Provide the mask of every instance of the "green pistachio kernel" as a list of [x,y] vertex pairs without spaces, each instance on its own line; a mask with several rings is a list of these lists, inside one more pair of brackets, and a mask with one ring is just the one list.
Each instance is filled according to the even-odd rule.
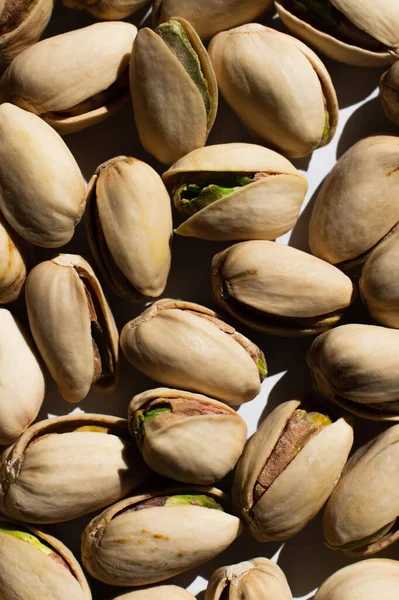
[[199,506],[206,508],[215,510],[224,511],[223,507],[212,498],[212,497],[204,495],[176,495],[168,498],[165,505],[168,506],[186,506],[190,505]]
[[266,378],[268,374],[267,366],[266,361],[261,358],[259,358],[256,364],[257,367],[259,371],[263,378]]
[[320,145],[322,146],[326,144],[328,140],[330,132],[330,116],[328,111],[326,108],[325,113],[325,122],[321,141]]
[[0,533],[6,534],[16,538],[31,545],[35,547],[46,554],[54,554],[54,550],[45,545],[35,536],[27,531],[21,530],[16,529],[15,526],[2,524],[0,528]]
[[137,444],[141,449],[143,444],[145,435],[145,424],[156,418],[159,415],[163,413],[171,413],[173,409],[169,406],[164,406],[160,407],[157,407],[148,411],[144,410],[140,410],[135,413],[134,420],[135,423],[134,432]]
[[373,534],[362,539],[351,542],[339,548],[342,550],[355,550],[360,549],[373,543],[378,541],[388,534],[397,521],[395,520],[382,528]]

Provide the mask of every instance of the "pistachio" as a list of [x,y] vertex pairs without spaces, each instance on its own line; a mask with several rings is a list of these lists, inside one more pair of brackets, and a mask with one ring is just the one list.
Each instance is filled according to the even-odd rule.
[[395,62],[391,68],[383,74],[380,80],[380,97],[386,115],[395,125],[399,125],[399,63]]
[[129,406],[129,428],[137,443],[147,464],[156,472],[164,476],[181,482],[208,485],[220,480],[233,469],[241,454],[247,437],[247,428],[245,422],[234,410],[222,403],[208,397],[184,391],[165,388],[158,388],[135,396]]
[[286,233],[295,225],[308,187],[306,178],[286,159],[273,151],[254,144],[232,143],[205,147],[195,150],[175,163],[163,176],[165,183],[171,188],[175,207],[185,220],[176,230],[176,234],[210,240],[221,241],[248,239],[274,239]]
[[134,43],[130,69],[130,77],[131,91],[136,124],[143,147],[161,162],[171,164],[194,149],[204,146],[216,116],[218,100],[218,93],[216,79],[207,53],[193,27],[184,19],[176,17],[162,24],[154,31],[148,28],[141,29]]
[[306,253],[291,247],[267,241],[250,241],[234,245],[216,255],[212,262],[212,281],[215,301],[232,316],[250,327],[269,333],[281,335],[310,335],[329,329],[340,321],[346,308],[351,304],[354,294],[353,284],[349,278],[336,268]]
[[276,0],[275,5],[283,23],[292,33],[314,46],[316,50],[331,58],[351,65],[360,66],[376,67],[392,63],[398,58],[399,38],[398,34],[399,20],[399,8],[396,0],[384,0],[377,3],[371,0],[340,0]]
[[329,143],[334,135],[338,121],[338,104],[335,90],[327,69],[314,52],[297,39],[259,24],[251,23],[219,34],[213,38],[209,47],[209,55],[213,65],[221,93],[244,124],[258,138],[290,157],[304,157],[314,150]]
[[126,420],[103,415],[81,414],[54,418],[39,422],[29,428],[3,455],[0,466],[0,508],[6,515],[24,522],[39,523],[56,523],[70,520],[112,504],[135,490],[146,479],[148,472],[134,444],[130,441]]
[[170,268],[171,260],[172,217],[169,197],[160,177],[149,165],[134,158],[120,156],[104,163],[97,169],[89,184],[87,196],[88,208],[86,221],[91,248],[102,275],[117,294],[129,300],[140,300],[144,297],[156,297],[162,294],[165,288]]
[[78,402],[85,398],[93,385],[104,391],[113,391],[117,382],[118,348],[118,333],[112,314],[97,277],[89,264],[81,256],[62,254],[53,259],[39,264],[29,273],[26,285],[26,300],[30,327],[37,346],[64,399],[70,402]]
[[206,562],[225,550],[241,534],[242,526],[238,518],[225,512],[224,507],[228,499],[223,493],[216,489],[193,487],[153,492],[126,499],[109,508],[90,522],[82,536],[82,560],[87,571],[95,578],[105,583],[120,586],[139,586],[158,582],[188,570]]
[[149,4],[150,0],[69,0],[63,0],[64,5],[70,8],[84,11],[99,19],[108,20],[117,20],[124,19]]
[[14,301],[20,296],[26,279],[27,269],[25,258],[26,250],[20,240],[12,233],[0,214],[0,304],[5,304]]
[[182,588],[171,585],[165,586],[158,586],[128,593],[113,599],[116,600],[195,600],[194,596]]
[[128,70],[132,45],[138,29],[130,23],[116,22],[96,23],[96,24],[49,38],[37,43],[15,59],[0,79],[0,101],[10,102],[41,117],[61,134],[72,133],[102,121],[118,110],[127,100],[129,96]]
[[221,320],[218,314],[207,308],[193,303],[170,299],[163,299],[156,302],[135,319],[126,324],[121,333],[121,347],[127,359],[139,370],[156,381],[169,385],[205,394],[231,405],[236,406],[253,399],[260,391],[260,385],[267,374],[267,369],[264,355],[259,348],[229,325]]
[[233,500],[236,511],[248,525],[251,533],[259,541],[280,541],[288,539],[303,529],[312,518],[317,514],[335,487],[347,460],[353,441],[353,431],[351,426],[342,418],[332,423],[328,416],[315,412],[308,412],[302,409],[299,401],[290,401],[280,405],[268,416],[248,443],[237,466],[233,487]]

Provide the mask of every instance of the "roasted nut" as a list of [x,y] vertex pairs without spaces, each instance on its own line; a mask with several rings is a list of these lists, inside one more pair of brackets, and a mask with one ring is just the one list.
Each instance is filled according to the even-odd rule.
[[159,297],[165,289],[171,262],[172,221],[170,199],[158,173],[145,163],[133,158],[121,156],[100,165],[89,183],[87,196],[88,206],[86,222],[91,249],[102,275],[112,288],[119,296],[132,301],[141,300],[145,297]]
[[218,34],[212,41],[209,47],[209,55],[213,65],[221,93],[247,128],[263,141],[290,157],[300,157],[308,155],[314,150],[329,143],[334,135],[338,121],[338,105],[335,90],[327,69],[314,52],[297,39],[259,24],[252,23]]
[[93,3],[93,0],[63,0],[63,4],[68,7],[74,9],[82,10],[99,19],[108,20],[116,20],[123,19],[131,15],[148,4],[149,4],[150,0],[95,0]]
[[265,558],[258,558],[244,562],[238,564],[217,569],[213,574],[210,580],[206,591],[205,600],[292,600],[292,595],[285,576],[283,572],[278,565]]
[[13,61],[0,80],[0,101],[10,102],[41,117],[62,135],[78,131],[102,121],[119,109],[129,98],[128,70],[132,45],[138,29],[130,23],[110,22],[96,24],[43,40],[31,47]]
[[334,0],[276,0],[275,4],[280,17],[285,26],[294,34],[312,45],[320,52],[331,58],[351,65],[360,66],[376,67],[393,63],[398,57],[399,37],[398,33],[399,23],[399,7],[396,0],[381,0],[377,3],[373,0]]
[[170,585],[172,586],[158,586],[147,589],[131,592],[115,598],[114,600],[195,600],[194,596],[182,588]]
[[221,320],[218,314],[207,308],[190,302],[168,299],[163,299],[156,302],[135,319],[126,324],[122,330],[120,342],[125,356],[136,368],[155,380],[172,387],[184,388],[208,395],[231,405],[236,406],[253,399],[260,391],[260,385],[267,374],[267,369],[264,355],[259,348],[229,325]]
[[387,116],[394,124],[399,126],[399,62],[396,62],[391,68],[382,75],[380,82],[380,96],[384,110]]
[[11,104],[0,104],[0,209],[11,227],[22,237],[28,241],[39,246],[54,248],[66,244],[73,237],[75,226],[82,216],[85,206],[85,184],[80,170],[73,156],[67,146],[55,131],[38,117]]
[[146,150],[157,158],[160,162],[171,164],[194,149],[204,146],[216,117],[218,101],[218,90],[216,80],[209,57],[193,27],[184,19],[176,17],[157,27],[155,31],[145,28],[140,30],[134,43],[130,68],[130,85],[136,124],[141,142]]
[[200,565],[224,551],[241,534],[242,526],[238,518],[225,512],[226,496],[215,488],[190,487],[149,493],[126,499],[109,508],[91,521],[82,535],[82,560],[85,568],[95,578],[105,583],[118,586],[140,586],[161,581]]
[[16,300],[21,294],[26,279],[27,269],[24,255],[26,254],[20,240],[16,240],[17,236],[13,235],[0,214],[0,304],[5,304]]
[[351,304],[354,294],[353,284],[349,278],[336,268],[309,254],[288,246],[267,241],[250,241],[231,246],[214,257],[212,264],[212,281],[215,301],[232,316],[249,326],[267,333],[290,336],[294,335],[310,335],[329,329],[340,321],[346,308]]
[[241,454],[247,438],[247,428],[244,420],[234,410],[222,403],[205,396],[184,391],[165,388],[158,388],[135,396],[129,406],[129,428],[137,443],[147,464],[156,472],[164,476],[181,482],[205,485],[212,484],[221,479],[233,469]]
[[307,179],[288,160],[273,151],[257,145],[238,143],[205,147],[195,150],[175,163],[163,176],[165,183],[173,189],[173,199],[176,209],[186,219],[176,230],[176,234],[217,241],[256,239],[274,239],[286,233],[295,225],[308,188]]
[[335,487],[347,460],[353,441],[353,431],[351,426],[342,418],[334,423],[325,415],[300,409],[300,401],[290,401],[280,405],[268,416],[248,443],[237,467],[233,487],[233,500],[236,512],[248,525],[251,533],[260,542],[287,540],[303,529],[312,518],[317,514]]
[[376,136],[361,140],[341,157],[323,184],[317,197],[309,227],[309,244],[313,254],[331,263],[346,268],[363,261],[376,244],[381,241],[399,221],[399,207],[396,190],[399,178],[399,138],[391,136]]
[[105,415],[81,414],[53,418],[37,423],[29,428],[14,445],[2,455],[0,470],[0,508],[8,516],[25,522],[38,523],[55,523],[67,521],[110,505],[132,492],[145,481],[148,471],[130,438],[126,420]]
[[78,402],[85,398],[93,385],[106,392],[114,390],[117,380],[118,350],[118,332],[111,312],[98,280],[89,264],[81,256],[62,254],[52,260],[39,263],[29,274],[26,284],[26,300],[30,327],[37,346],[64,399],[70,402]]

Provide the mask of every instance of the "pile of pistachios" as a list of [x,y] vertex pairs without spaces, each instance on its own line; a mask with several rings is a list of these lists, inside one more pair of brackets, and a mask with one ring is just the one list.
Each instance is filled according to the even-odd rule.
[[[320,55],[356,67],[386,67],[379,84],[382,107],[392,123],[399,126],[399,1],[387,0],[153,0],[87,0],[34,0],[0,0],[0,391],[0,600],[110,600],[126,587],[119,600],[190,600],[195,596],[168,580],[218,557],[244,533],[259,542],[285,542],[302,531],[322,511],[322,533],[326,546],[356,560],[319,583],[314,600],[399,600],[399,561],[372,557],[399,539],[399,136],[378,135],[360,140],[342,155],[315,195],[309,226],[309,252],[275,241],[296,226],[308,189],[307,177],[288,159],[302,158],[330,143],[338,129],[339,107],[333,81]],[[267,408],[252,438],[238,408],[256,398],[268,373],[268,358],[261,349],[269,336],[310,336],[306,359],[314,390]],[[288,579],[275,561],[250,555],[244,538],[237,542],[242,562],[225,566],[223,555],[210,578],[203,600],[293,600]],[[133,156],[128,145],[119,156],[110,156],[86,177],[64,137],[106,121],[111,132],[114,116],[131,98],[134,116],[126,126],[137,133],[146,161]],[[173,234],[218,249],[206,266],[214,306],[205,306],[166,291],[174,257]],[[234,113],[250,137],[231,143],[206,143],[217,118],[225,108]],[[113,405],[120,383],[120,367],[146,383],[119,415]],[[54,534],[56,524],[80,527],[81,551],[77,557]],[[46,28],[54,22],[54,10],[75,15],[79,27],[50,36]],[[109,394],[109,415],[87,410],[94,389]],[[90,250],[72,254],[69,245],[78,227]],[[364,419],[382,424],[378,434],[364,443]],[[62,410],[49,402],[50,387],[56,386]],[[47,249],[47,260],[37,260],[38,248]],[[368,317],[355,321],[362,302]],[[81,406],[83,410],[72,410],[64,401]],[[112,310],[116,295],[122,311]],[[225,105],[219,112],[219,91]]]

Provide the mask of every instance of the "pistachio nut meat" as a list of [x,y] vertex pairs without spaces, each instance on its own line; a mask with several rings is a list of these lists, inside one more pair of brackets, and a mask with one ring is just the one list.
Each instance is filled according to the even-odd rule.
[[136,124],[141,142],[146,150],[162,163],[171,164],[194,149],[204,146],[216,117],[218,102],[218,88],[214,72],[207,52],[194,28],[185,19],[174,17],[153,30],[146,28],[140,30],[134,43],[130,67],[130,85]]
[[62,542],[40,529],[1,517],[0,522],[0,595],[3,600],[13,600],[17,599],[34,600],[91,600],[92,596],[87,581],[79,564],[72,553]]
[[23,238],[33,244],[44,247],[53,248],[59,247],[70,241],[73,236],[76,225],[80,220],[85,208],[85,183],[77,162],[60,136],[47,124],[35,115],[9,103],[0,104],[0,209],[9,225]]
[[151,167],[142,161],[124,156],[120,156],[104,163],[97,169],[88,185],[86,223],[91,249],[103,277],[118,295],[128,300],[137,301],[147,297],[158,297],[164,292],[171,264],[172,215],[169,195],[158,173]]
[[180,235],[196,237],[202,239],[217,241],[257,239],[274,239],[286,233],[296,224],[308,187],[307,179],[285,158],[273,151],[258,145],[241,143],[231,143],[209,146],[195,150],[175,163],[163,176],[166,186],[171,189],[174,205],[183,221],[174,232]]
[[267,375],[267,368],[264,354],[255,344],[238,332],[230,325],[221,320],[218,314],[204,306],[184,301],[169,299],[163,299],[154,303],[139,316],[126,324],[122,330],[120,342],[122,350],[127,358],[137,369],[153,379],[163,384],[204,394],[233,406],[237,406],[254,398],[259,394],[261,383]]
[[357,600],[375,600],[379,598],[386,600],[397,600],[399,592],[399,562],[394,560],[384,559],[369,559],[344,567],[329,577],[321,586],[316,594],[314,600],[352,600],[356,597]]
[[248,443],[238,464],[236,470],[232,494],[235,511],[249,527],[251,534],[259,541],[263,542],[287,540],[303,529],[319,511],[332,492],[340,477],[353,443],[353,429],[342,417],[333,423],[327,415],[316,412],[308,412],[300,406],[300,401],[289,401],[280,405],[268,416]]
[[109,508],[91,521],[82,535],[82,559],[85,569],[95,578],[105,583],[117,586],[140,586],[159,582],[203,564],[222,552],[240,535],[242,528],[241,520],[225,511],[228,498],[225,494],[214,488],[192,487],[165,490],[147,493],[126,499]]
[[399,220],[399,205],[397,201],[396,190],[399,179],[399,138],[392,136],[374,136],[360,141],[347,151],[338,161],[324,182],[316,198],[309,227],[309,243],[312,253],[326,261],[343,268],[348,268],[365,260],[372,249],[395,227]]
[[354,288],[350,279],[336,267],[298,249],[268,241],[248,241],[231,246],[215,256],[212,262],[212,281],[214,298],[218,305],[234,317],[246,325],[267,333],[290,336],[317,334],[330,328],[337,324],[354,298]]
[[45,379],[39,361],[33,349],[32,344],[26,333],[10,312],[4,308],[0,308],[0,445],[8,445],[16,441],[19,437],[29,426],[36,417],[41,407],[45,393]]
[[70,8],[84,11],[99,19],[106,20],[117,20],[124,19],[133,14],[150,3],[150,0],[95,0],[93,3],[93,0],[63,0],[64,5]]
[[138,29],[133,24],[122,22],[104,22],[61,34],[41,41],[31,47],[13,61],[0,80],[0,101],[12,103],[39,116],[62,135],[79,131],[104,120],[119,109],[129,99],[129,80],[128,71],[132,46]]
[[131,493],[143,483],[148,475],[148,470],[129,434],[126,420],[105,415],[87,414],[75,414],[41,421],[31,426],[2,456],[0,466],[0,506],[3,513],[12,518],[25,522],[45,524],[68,521],[110,505]]
[[399,537],[397,518],[399,514],[399,505],[397,495],[399,455],[399,424],[389,428],[359,449],[350,459],[336,488],[328,501],[323,517],[323,529],[325,542],[330,549],[343,551],[347,555],[358,557],[373,555],[394,543]]
[[237,564],[220,568],[215,571],[209,581],[204,600],[292,600],[292,594],[285,576],[283,572],[277,564],[265,558],[256,558],[254,559]]
[[247,427],[242,417],[226,404],[202,395],[180,390],[165,388],[158,388],[135,396],[129,406],[129,429],[142,453],[144,459],[151,469],[165,477],[186,483],[209,485],[221,479],[234,468],[243,450],[247,437]]
[[27,260],[28,250],[21,240],[11,230],[0,213],[0,304],[6,304],[15,300],[20,296],[26,279],[27,271]]
[[329,143],[333,137],[338,123],[338,104],[335,90],[327,69],[315,53],[299,40],[275,30],[256,23],[250,23],[219,34],[213,38],[209,47],[209,55],[214,68],[221,93],[243,123],[256,137],[289,157],[302,157]]
[[195,600],[194,596],[182,588],[172,585],[166,585],[164,586],[158,586],[131,592],[117,597],[113,600]]
[[27,278],[25,294],[30,327],[37,347],[64,399],[74,403],[84,399],[94,384],[100,391],[111,392],[116,388],[118,369],[118,333],[114,319],[97,277],[91,267],[82,257],[76,255],[62,254],[53,259],[41,263],[34,267]]
[[355,66],[377,67],[393,63],[398,58],[399,38],[398,30],[399,26],[399,7],[396,0],[381,0],[377,3],[373,0],[305,0],[276,0],[275,5],[278,13],[283,23],[292,33],[313,46],[319,52],[335,60]]
[[381,421],[399,421],[399,355],[397,351],[399,340],[399,330],[371,325],[347,324],[322,334],[314,341],[307,355],[307,361],[311,371],[315,389],[321,394],[347,411],[367,419]]
[[394,124],[399,126],[399,63],[395,62],[390,69],[383,74],[380,80],[379,89],[380,87],[380,98],[386,115]]

